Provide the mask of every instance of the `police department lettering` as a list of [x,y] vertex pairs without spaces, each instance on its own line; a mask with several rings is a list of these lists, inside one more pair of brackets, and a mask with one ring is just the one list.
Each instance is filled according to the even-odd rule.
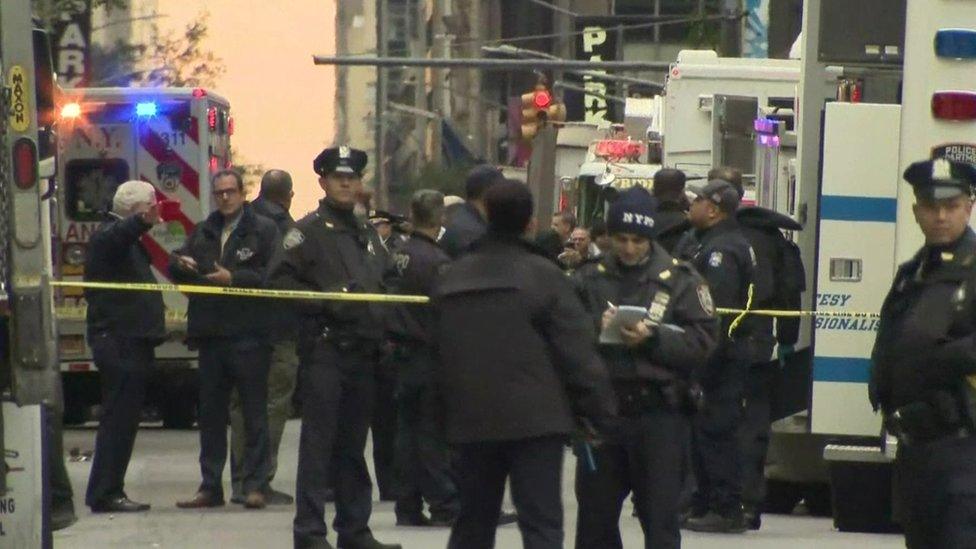
[[628,224],[636,223],[645,226],[649,228],[653,228],[654,224],[654,220],[649,216],[633,213],[623,213],[623,223]]

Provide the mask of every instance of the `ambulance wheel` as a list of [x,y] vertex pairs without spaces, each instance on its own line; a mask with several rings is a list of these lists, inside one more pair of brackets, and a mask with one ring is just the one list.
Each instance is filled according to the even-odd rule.
[[825,483],[815,483],[805,487],[803,493],[804,503],[810,515],[820,517],[829,517],[833,516],[833,509],[830,484]]
[[768,513],[779,514],[792,514],[797,505],[803,497],[802,487],[796,483],[785,481],[771,479],[767,481],[767,491],[764,506],[764,511]]
[[165,396],[159,404],[159,410],[163,420],[163,428],[185,430],[192,429],[197,418],[198,382],[196,370],[188,370],[167,371],[165,385],[162,392]]

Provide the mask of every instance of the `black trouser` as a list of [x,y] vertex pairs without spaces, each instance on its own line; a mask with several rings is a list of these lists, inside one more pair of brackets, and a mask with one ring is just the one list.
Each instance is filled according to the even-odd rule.
[[619,528],[619,518],[623,502],[629,493],[634,492],[636,509],[645,537],[645,548],[664,549],[680,547],[679,504],[686,466],[686,450],[689,433],[689,419],[682,414],[664,409],[657,409],[623,421],[620,436],[592,450],[594,470],[583,456],[577,456],[576,493],[578,504],[576,549],[623,549]]
[[730,376],[724,382],[706,390],[703,408],[693,423],[692,452],[697,488],[693,498],[693,508],[700,512],[710,510],[724,516],[741,511],[741,486],[738,434],[742,413],[742,382],[737,376]]
[[971,549],[976,541],[976,437],[970,436],[965,438],[951,438],[915,445],[900,444],[895,465],[897,501],[901,523],[905,531],[907,547],[911,549]]
[[399,480],[399,489],[396,505],[397,517],[409,517],[419,515],[423,510],[423,500],[427,501],[432,517],[440,519],[451,519],[456,516],[459,508],[458,491],[452,468],[450,449],[440,435],[438,411],[434,390],[430,385],[429,374],[433,367],[434,358],[424,349],[410,350],[404,349],[396,355],[401,359],[397,392],[398,416],[397,453],[397,476]]
[[90,336],[89,344],[92,349],[95,364],[100,373],[102,411],[95,443],[95,448],[85,500],[87,506],[93,506],[124,495],[124,478],[131,456],[139,424],[147,386],[153,367],[155,345],[148,340],[119,337],[107,331]]
[[765,462],[770,440],[771,414],[771,399],[776,363],[765,362],[751,365],[745,383],[745,405],[738,436],[741,460],[742,501],[745,507],[759,513],[766,494]]
[[222,476],[228,453],[227,434],[230,394],[235,387],[240,395],[245,429],[245,451],[241,475],[244,494],[262,490],[268,478],[269,453],[267,406],[268,373],[270,362],[270,348],[266,340],[253,337],[204,338],[199,340],[199,373],[200,383],[199,422],[201,445],[200,460],[202,477],[201,490],[212,494],[219,499],[223,498]]
[[541,437],[508,441],[490,441],[458,445],[459,488],[461,501],[460,513],[452,529],[447,549],[490,549],[494,547],[495,535],[505,489],[506,479],[510,478],[512,498],[517,512],[524,549],[563,549],[563,516],[561,496],[561,478],[565,439],[562,435]]
[[388,499],[396,496],[398,491],[398,482],[395,466],[396,453],[395,449],[397,430],[397,407],[394,395],[397,383],[397,365],[391,355],[382,359],[377,366],[373,417],[371,422],[372,442],[372,454],[377,485],[381,498]]
[[372,507],[372,486],[364,454],[373,408],[375,385],[375,367],[378,356],[376,343],[362,341],[339,348],[334,341],[320,339],[300,367],[298,389],[301,393],[302,417],[296,492],[296,514],[293,525],[295,534],[302,536],[326,536],[327,530],[324,515],[325,494],[329,484],[330,463],[334,460],[336,515],[333,525],[341,540],[355,540],[371,534],[368,525]]

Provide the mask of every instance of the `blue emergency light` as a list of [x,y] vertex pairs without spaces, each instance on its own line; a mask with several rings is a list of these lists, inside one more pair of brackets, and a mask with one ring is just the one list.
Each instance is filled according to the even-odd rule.
[[936,32],[935,43],[935,47],[936,55],[941,58],[959,59],[976,60],[976,30],[970,29],[943,29]]
[[137,117],[154,117],[157,113],[157,104],[154,102],[141,102],[136,104],[135,112]]

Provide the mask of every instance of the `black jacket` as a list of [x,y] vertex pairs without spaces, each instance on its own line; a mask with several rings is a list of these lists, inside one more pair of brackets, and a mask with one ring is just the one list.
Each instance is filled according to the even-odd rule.
[[654,229],[656,236],[655,240],[671,255],[683,234],[690,228],[687,218],[687,211],[684,205],[669,201],[661,203],[654,217]]
[[[296,339],[300,325],[300,319],[294,300],[273,300],[267,302],[268,314],[273,316],[271,332],[272,339]],[[273,221],[277,227],[279,236],[284,237],[295,225],[295,221],[289,212],[281,206],[262,197],[258,197],[251,205],[254,212]],[[276,245],[277,251],[269,268],[270,273],[281,260],[281,247]]]
[[[182,269],[174,256],[170,262],[170,272],[176,282],[196,285],[215,285],[202,276],[215,270],[215,264],[219,264],[232,273],[231,286],[243,288],[261,288],[265,286],[268,270],[277,246],[278,232],[273,222],[255,213],[250,204],[245,204],[239,221],[221,253],[221,235],[225,217],[219,212],[214,212],[204,221],[197,226],[184,245],[174,254],[192,257],[199,265],[200,273]],[[268,298],[251,298],[190,294],[189,299],[188,337],[192,338],[254,336],[267,337],[272,317],[267,314]]]
[[469,249],[472,244],[484,236],[487,231],[487,223],[476,208],[469,203],[464,203],[454,214],[451,220],[447,223],[444,234],[441,240],[441,245],[451,258],[457,258]]
[[707,360],[716,347],[718,322],[707,285],[703,279],[689,264],[675,260],[659,245],[655,244],[650,256],[643,264],[633,267],[621,266],[614,256],[610,255],[595,263],[588,264],[576,271],[575,277],[586,308],[596,331],[600,330],[602,316],[610,303],[617,305],[631,305],[651,308],[655,302],[664,303],[664,311],[655,314],[655,322],[660,324],[655,333],[642,347],[633,349],[618,345],[601,345],[600,350],[614,379],[641,379],[667,385],[676,380],[688,381],[694,370]]
[[976,374],[976,264],[976,234],[968,227],[961,240],[951,246],[937,248],[925,246],[909,261],[899,267],[892,287],[883,305],[878,333],[872,354],[871,393],[872,403],[887,413],[907,404],[930,400],[938,390],[954,395],[966,388],[965,376]]
[[[330,292],[383,293],[385,289],[383,278],[387,254],[375,231],[351,212],[332,207],[327,200],[322,200],[318,209],[297,222],[295,227],[282,238],[283,257],[272,273],[271,280],[274,287],[285,289]],[[358,338],[378,341],[382,339],[385,329],[384,304],[315,300],[295,302],[302,317],[302,336],[310,342],[327,328],[336,337]]]
[[[406,295],[430,295],[436,280],[445,264],[450,263],[450,258],[436,242],[422,234],[416,233],[392,255],[392,262],[396,270],[395,293]],[[429,342],[434,319],[432,309],[429,305],[400,304],[393,307],[389,329],[392,336],[396,340],[419,344],[425,344]]]
[[[137,216],[131,216],[125,219],[115,218],[105,222],[91,236],[88,247],[84,275],[84,281],[133,283],[157,283],[151,268],[151,258],[139,239],[152,227]],[[157,340],[161,343],[165,337],[164,306],[162,295],[158,292],[95,290],[86,288],[88,337],[106,330],[123,337]]]
[[[707,282],[716,308],[743,309],[747,306],[750,285],[753,283],[756,264],[755,253],[735,220],[729,218],[704,231],[698,230],[687,233],[678,244],[675,255],[681,259],[689,261]],[[701,381],[706,385],[720,383],[726,375],[742,373],[728,367],[731,360],[740,367],[755,361],[752,338],[762,320],[757,315],[747,315],[729,338],[729,328],[737,315],[720,315],[720,346],[702,373]]]
[[615,413],[615,402],[607,371],[596,351],[594,331],[568,277],[550,261],[535,254],[525,242],[488,236],[467,254],[448,267],[436,285],[434,295],[437,320],[435,336],[439,360],[434,376],[445,410],[447,438],[454,443],[521,439],[547,435],[566,435],[575,430],[574,416],[584,416],[600,426]]

